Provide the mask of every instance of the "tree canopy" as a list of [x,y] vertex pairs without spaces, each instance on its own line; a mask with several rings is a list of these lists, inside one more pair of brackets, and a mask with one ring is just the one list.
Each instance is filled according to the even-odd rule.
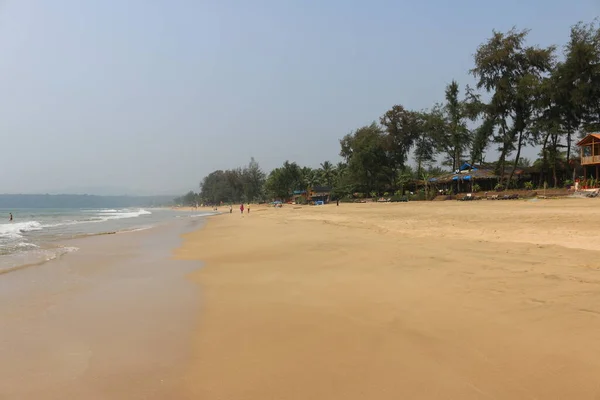
[[[573,141],[587,132],[600,129],[600,22],[596,20],[590,23],[581,22],[572,26],[567,44],[560,49],[556,46],[541,47],[528,42],[529,30],[512,29],[506,32],[495,31],[475,49],[470,73],[475,80],[475,87],[462,86],[454,79],[438,94],[444,100],[425,110],[411,110],[400,104],[395,104],[382,114],[377,121],[346,134],[340,141],[339,162],[324,161],[314,168],[287,161],[266,175],[253,158],[247,166],[230,170],[216,170],[203,178],[197,198],[206,203],[253,201],[289,198],[295,192],[321,185],[332,187],[335,197],[356,193],[380,193],[401,190],[409,179],[421,179],[444,172],[439,167],[447,167],[453,171],[465,162],[483,163],[490,146],[495,146],[499,155],[494,168],[509,188],[516,167],[530,166],[539,170],[541,180],[550,180],[556,187],[560,181],[574,177]],[[539,148],[539,160],[523,160],[522,149],[527,146]],[[194,192],[183,197],[191,201]],[[567,171],[559,177],[558,170]]]

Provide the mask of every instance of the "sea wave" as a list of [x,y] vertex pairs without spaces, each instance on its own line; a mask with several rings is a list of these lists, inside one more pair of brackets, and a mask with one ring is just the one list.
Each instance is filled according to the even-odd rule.
[[0,224],[0,238],[17,239],[21,238],[24,232],[39,230],[43,229],[43,226],[37,221],[27,221],[23,222],[3,224]]
[[123,210],[114,212],[104,212],[100,214],[100,218],[107,220],[121,219],[128,218],[133,218],[138,217],[144,215],[148,215],[152,214],[151,212],[143,209],[139,209],[138,211]]
[[140,209],[136,211],[126,210],[116,210],[111,209],[107,210],[84,210],[87,212],[94,212],[98,215],[88,217],[83,219],[73,220],[67,220],[51,224],[42,225],[42,228],[52,228],[64,226],[78,225],[80,224],[105,222],[110,220],[114,220],[139,217],[139,216],[152,214],[151,212],[143,209]]
[[17,248],[26,249],[39,248],[39,246],[35,244],[26,242],[19,242],[16,246]]
[[41,265],[47,262],[61,257],[67,254],[80,250],[76,247],[71,247],[61,246],[50,249],[42,249],[20,253],[11,254],[12,260],[7,260],[9,264],[0,263],[0,275],[25,268]]

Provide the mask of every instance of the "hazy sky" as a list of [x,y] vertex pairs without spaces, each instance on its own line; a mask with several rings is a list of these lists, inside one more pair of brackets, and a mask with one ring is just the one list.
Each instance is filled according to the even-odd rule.
[[462,85],[473,81],[468,74],[475,48],[491,35],[492,29],[531,28],[531,43],[562,45],[568,39],[570,25],[600,15],[600,0],[453,0],[405,1],[309,0],[161,0],[0,0],[0,193],[76,191],[147,193],[174,193],[196,188],[201,177],[213,170],[243,165],[254,155],[266,171],[288,159],[313,166],[325,160],[338,161],[339,137],[376,119],[395,103],[419,110],[443,99],[444,86],[455,77]]

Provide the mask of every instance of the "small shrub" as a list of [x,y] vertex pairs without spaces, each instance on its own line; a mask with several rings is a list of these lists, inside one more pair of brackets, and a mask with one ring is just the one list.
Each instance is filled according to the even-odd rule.
[[407,196],[397,195],[395,195],[390,198],[391,203],[392,202],[404,202],[408,201],[408,200]]
[[564,183],[564,187],[568,187],[573,186],[573,181],[571,180],[565,180]]
[[533,190],[534,187],[533,182],[529,181],[524,183],[524,188],[527,190]]
[[481,191],[481,189],[480,185],[476,184],[474,184],[472,190],[474,191],[472,192],[477,192]]
[[303,205],[307,205],[308,203],[307,198],[306,198],[302,196],[296,199],[296,204]]
[[505,190],[505,186],[501,183],[499,183],[495,185],[494,190],[498,191],[499,192]]

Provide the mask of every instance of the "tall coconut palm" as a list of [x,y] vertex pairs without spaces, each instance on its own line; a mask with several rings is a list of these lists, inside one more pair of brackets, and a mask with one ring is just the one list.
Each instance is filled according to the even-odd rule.
[[332,187],[333,185],[335,174],[335,168],[332,163],[328,161],[325,161],[319,165],[321,166],[320,170],[320,173],[322,178],[324,182],[327,186]]

